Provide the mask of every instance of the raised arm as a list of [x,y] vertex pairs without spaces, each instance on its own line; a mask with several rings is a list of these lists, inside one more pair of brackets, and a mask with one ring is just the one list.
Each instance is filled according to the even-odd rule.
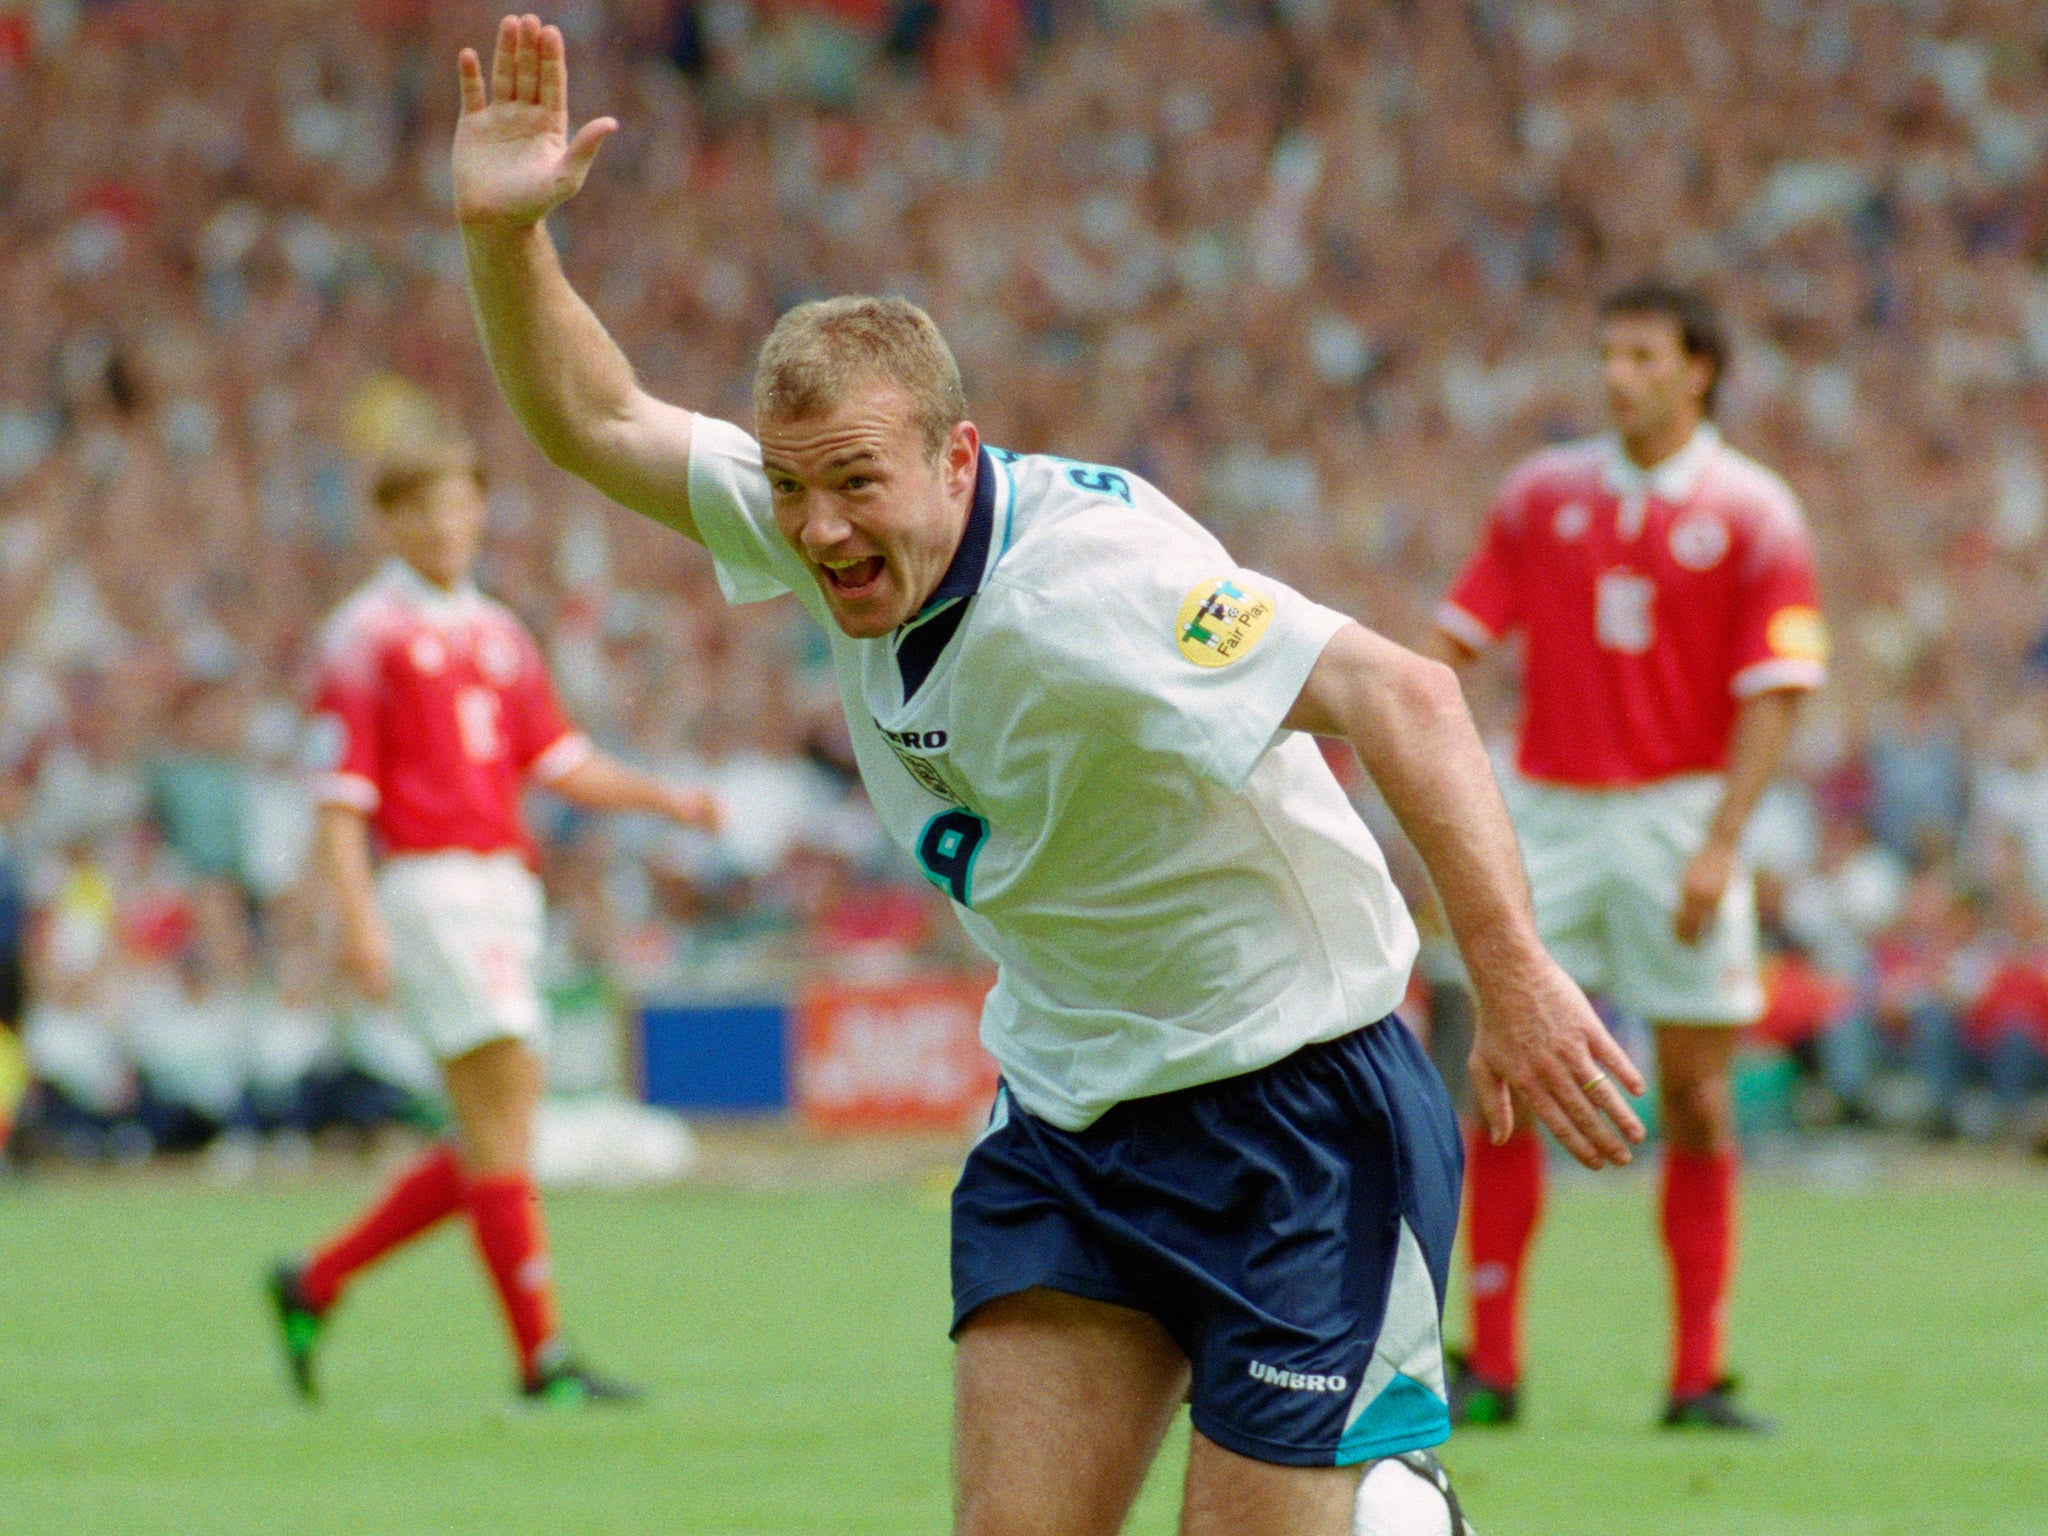
[[619,126],[611,117],[595,119],[568,137],[565,45],[558,29],[529,16],[504,18],[499,29],[488,89],[477,53],[464,48],[458,61],[462,106],[451,155],[456,211],[462,228],[472,301],[489,359],[506,399],[530,438],[553,463],[581,477],[614,500],[695,538],[688,497],[691,414],[648,395],[639,385],[627,359],[564,275],[543,219],[580,188],[604,138]]
[[1518,847],[1497,783],[1452,670],[1352,624],[1326,646],[1285,723],[1291,728],[1348,738],[1428,869],[1473,981],[1478,1012],[1471,1066],[1477,1103],[1498,1141],[1514,1124],[1510,1090],[1521,1095],[1570,1152],[1589,1168],[1629,1161],[1628,1142],[1642,1140],[1643,1130],[1615,1085],[1641,1094],[1643,1081],[1585,999],[1539,943]]
[[718,832],[722,818],[716,801],[703,791],[676,786],[652,775],[636,771],[599,752],[592,752],[570,769],[548,783],[548,789],[582,809],[601,812],[636,811],[660,815],[680,824],[708,832]]

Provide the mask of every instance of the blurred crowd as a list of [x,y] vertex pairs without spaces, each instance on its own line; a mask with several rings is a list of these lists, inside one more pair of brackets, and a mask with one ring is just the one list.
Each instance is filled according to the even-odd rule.
[[[1733,440],[1787,475],[1808,508],[1838,657],[1752,836],[1773,948],[1772,1010],[1759,1035],[1802,1065],[1801,1112],[1999,1135],[2023,1122],[2048,1069],[2048,13],[2026,0],[1583,0],[1217,0],[572,0],[543,9],[569,36],[572,113],[624,123],[554,230],[574,279],[657,393],[747,422],[752,350],[781,308],[828,292],[901,291],[929,308],[958,350],[976,419],[991,442],[1133,467],[1213,526],[1245,561],[1411,641],[1473,539],[1494,482],[1521,453],[1601,426],[1591,309],[1603,290],[1649,271],[1710,287],[1737,336],[1721,414]],[[486,446],[493,525],[482,580],[541,634],[568,710],[608,747],[725,795],[731,830],[713,842],[534,805],[554,908],[550,985],[608,999],[775,991],[808,966],[960,963],[945,907],[884,844],[854,782],[820,641],[790,603],[727,609],[699,551],[545,466],[503,410],[474,339],[447,202],[456,49],[489,44],[496,12],[474,4],[0,0],[0,823],[6,834],[0,938],[18,935],[42,1115],[83,1151],[373,1121],[415,1092],[422,1065],[331,976],[300,764],[309,659],[321,619],[382,557],[361,488],[379,444],[439,416]],[[1503,669],[1475,690],[1490,729],[1513,725]]]

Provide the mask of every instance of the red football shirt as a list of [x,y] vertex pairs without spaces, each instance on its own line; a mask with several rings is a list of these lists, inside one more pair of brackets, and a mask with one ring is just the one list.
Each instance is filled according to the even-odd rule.
[[366,813],[386,854],[452,850],[533,852],[518,803],[526,776],[555,781],[589,757],[591,745],[565,724],[537,645],[510,611],[470,587],[444,592],[395,559],[334,614],[324,636],[317,721],[318,800]]
[[1771,690],[1816,688],[1824,681],[1828,638],[1818,608],[1806,530],[1794,496],[1779,478],[1728,446],[1705,424],[1684,449],[1647,473],[1635,466],[1611,438],[1578,443],[1535,454],[1510,474],[1492,511],[1482,545],[1437,612],[1439,627],[1476,649],[1521,632],[1525,645],[1519,768],[1530,778],[1579,787],[1621,787],[1725,767],[1739,701]]

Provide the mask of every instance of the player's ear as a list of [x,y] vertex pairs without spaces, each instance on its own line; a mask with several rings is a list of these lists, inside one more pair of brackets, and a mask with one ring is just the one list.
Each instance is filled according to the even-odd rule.
[[1712,359],[1701,353],[1689,353],[1687,357],[1689,382],[1694,399],[1703,405],[1711,396],[1717,368]]
[[964,420],[953,424],[941,454],[943,472],[949,482],[963,481],[970,486],[978,466],[980,443],[978,430],[973,423]]

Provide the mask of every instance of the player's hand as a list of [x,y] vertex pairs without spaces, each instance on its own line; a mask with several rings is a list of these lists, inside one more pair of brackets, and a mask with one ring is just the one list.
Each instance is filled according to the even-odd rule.
[[1680,943],[1695,945],[1706,933],[1734,876],[1739,850],[1733,842],[1710,837],[1689,863],[1681,877],[1679,906],[1674,922],[1674,932]]
[[585,124],[572,140],[568,135],[565,46],[560,30],[532,15],[504,17],[498,32],[488,91],[476,51],[463,49],[458,62],[462,106],[451,158],[457,218],[467,227],[515,230],[532,226],[581,187],[603,139],[618,128],[616,120],[605,116]]
[[1510,977],[1474,986],[1479,1015],[1469,1067],[1477,1104],[1496,1144],[1504,1142],[1514,1129],[1514,1097],[1519,1095],[1576,1159],[1591,1169],[1630,1161],[1629,1145],[1642,1141],[1646,1132],[1622,1094],[1641,1095],[1646,1087],[1640,1074],[1596,1015],[1580,989],[1547,954],[1540,954]]
[[719,803],[714,796],[701,790],[677,789],[670,792],[664,811],[667,816],[678,824],[713,834],[719,832],[723,825],[723,816]]
[[373,918],[343,923],[341,962],[344,970],[360,995],[372,1003],[384,1001],[390,995],[392,980],[391,951],[388,931],[380,919]]

